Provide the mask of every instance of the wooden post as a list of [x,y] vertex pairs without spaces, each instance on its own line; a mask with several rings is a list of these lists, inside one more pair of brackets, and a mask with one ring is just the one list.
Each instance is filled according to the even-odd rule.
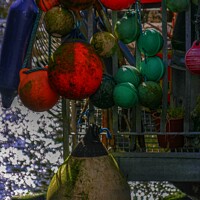
[[62,111],[63,127],[63,159],[65,160],[69,155],[69,143],[70,127],[70,101],[68,99],[62,98]]
[[[184,125],[184,132],[189,132],[190,124],[190,114],[191,94],[191,75],[190,71],[186,68],[185,85],[185,108]],[[185,28],[186,34],[186,52],[191,46],[191,2],[190,5],[187,11],[186,12],[186,16],[185,14],[186,20],[186,30]]]
[[[113,114],[112,121],[112,132],[113,130],[112,134],[117,134],[118,130],[118,107],[116,106],[115,105],[112,109],[112,116]],[[116,52],[112,57],[112,63],[113,75],[115,75],[118,69],[118,57]],[[112,31],[114,34],[114,25],[116,24],[117,20],[117,13],[116,11],[112,11]]]
[[73,146],[72,148],[74,149],[77,143],[77,123],[76,120],[77,122],[76,118],[77,120],[76,112],[77,114],[76,109],[76,102],[75,100],[71,100],[71,126],[73,135],[72,136]]
[[166,117],[167,113],[168,95],[168,72],[167,67],[168,69],[168,65],[167,46],[167,13],[166,2],[164,1],[162,1],[162,34],[164,41],[162,52],[163,52],[163,62],[166,69],[165,72],[163,79],[162,86],[163,95],[162,102],[162,108],[161,123],[160,128],[161,132],[165,132],[166,130]]

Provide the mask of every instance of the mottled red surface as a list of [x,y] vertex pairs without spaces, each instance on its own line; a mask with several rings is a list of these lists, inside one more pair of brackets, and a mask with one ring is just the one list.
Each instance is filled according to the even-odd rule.
[[120,10],[128,8],[134,3],[135,3],[135,0],[116,0],[118,1],[114,0],[100,0],[101,3],[106,7],[113,10]]
[[87,9],[92,6],[95,0],[59,0],[60,3],[64,8],[73,10],[78,11]]
[[45,12],[46,12],[52,8],[53,7],[57,5],[59,5],[59,1],[57,0],[36,0],[36,3],[39,8],[40,9]]
[[95,51],[91,45],[81,42],[69,42],[61,45],[55,52],[52,59],[49,64],[48,74],[49,76],[50,84],[55,91],[60,95],[66,98],[71,99],[77,100],[87,98],[96,91],[100,84],[102,79],[103,68],[103,64],[99,56],[95,52]]
[[20,71],[20,83],[18,89],[19,96],[21,100],[24,105],[25,106],[31,110],[38,112],[46,111],[53,107],[57,102],[59,98],[59,95],[51,89],[48,79],[47,71],[42,70],[29,73],[30,74],[25,74],[24,72],[28,70],[30,70],[26,68],[25,68]]
[[200,58],[199,60],[200,56],[200,43],[196,41],[194,41],[192,46],[187,52],[185,58],[186,66],[192,73],[196,74],[200,74]]

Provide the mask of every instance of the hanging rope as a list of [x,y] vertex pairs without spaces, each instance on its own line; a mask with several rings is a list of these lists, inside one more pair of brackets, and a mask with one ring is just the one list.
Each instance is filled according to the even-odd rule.
[[33,28],[31,35],[31,36],[27,50],[25,58],[23,63],[22,68],[25,68],[30,60],[32,52],[32,50],[35,39],[38,27],[42,13],[43,12],[39,10],[39,11],[36,18]]
[[137,0],[135,4],[135,8],[137,16],[138,21],[140,28],[140,33],[142,34],[143,33],[142,28],[141,15],[141,5],[140,0]]
[[48,60],[50,61],[51,56],[52,52],[51,45],[52,47],[52,38],[50,34],[48,36],[48,44],[49,42],[48,49]]

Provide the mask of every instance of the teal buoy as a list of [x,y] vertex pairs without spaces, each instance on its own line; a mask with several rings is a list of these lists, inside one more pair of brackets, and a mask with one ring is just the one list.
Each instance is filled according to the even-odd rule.
[[166,0],[166,5],[169,10],[173,12],[182,12],[187,10],[190,4],[190,0],[175,0],[177,1],[173,0]]
[[142,106],[147,107],[151,109],[156,109],[161,105],[162,101],[162,90],[161,86],[157,83],[152,81],[147,81],[142,83],[141,83],[138,88],[138,93],[139,101]]
[[119,40],[126,44],[130,43],[136,40],[138,37],[140,33],[140,29],[136,13],[132,11],[129,11],[124,14],[124,15],[115,25],[114,30],[115,34]]
[[140,51],[141,52],[147,56],[153,56],[155,55],[162,49],[164,40],[163,39],[162,35],[156,30],[152,28],[148,28],[150,29],[146,29],[139,37],[137,41],[137,44]]
[[101,84],[100,85],[96,92],[90,96],[90,100],[94,106],[98,107],[96,108],[107,109],[111,107],[114,106],[115,102],[114,104],[113,94],[114,88],[116,84],[113,77],[105,74],[104,73]]
[[117,106],[128,109],[128,108],[132,108],[134,106],[138,103],[138,98],[137,91],[134,85],[128,82],[124,83],[120,83],[115,86],[113,94],[114,101]]
[[155,57],[149,57],[142,61],[140,65],[140,70],[145,79],[146,80],[150,81],[154,81],[156,82],[160,80],[163,76],[165,71],[165,67],[162,60],[157,56],[153,56]]
[[132,84],[137,88],[140,83],[141,83],[142,77],[142,76],[139,70],[135,67],[128,65],[124,65],[118,69],[117,72],[114,77],[115,81],[118,83],[130,82]]

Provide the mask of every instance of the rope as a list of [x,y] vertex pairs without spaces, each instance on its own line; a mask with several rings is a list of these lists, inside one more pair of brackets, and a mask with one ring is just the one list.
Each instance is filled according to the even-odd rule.
[[50,34],[48,36],[48,44],[49,42],[48,49],[48,60],[50,61],[51,56],[52,52],[52,47],[51,49],[52,43],[52,38]]
[[99,133],[100,134],[104,132],[106,132],[106,135],[107,139],[112,139],[111,133],[110,132],[108,128],[100,128]]
[[135,8],[137,15],[138,22],[140,27],[140,33],[142,34],[143,33],[142,28],[141,15],[141,7],[140,0],[137,0],[135,4]]
[[27,65],[31,57],[33,45],[35,40],[36,35],[39,23],[42,13],[43,12],[39,10],[39,11],[35,20],[35,21],[31,35],[31,36],[28,47],[25,58],[23,63],[22,68],[25,68]]

